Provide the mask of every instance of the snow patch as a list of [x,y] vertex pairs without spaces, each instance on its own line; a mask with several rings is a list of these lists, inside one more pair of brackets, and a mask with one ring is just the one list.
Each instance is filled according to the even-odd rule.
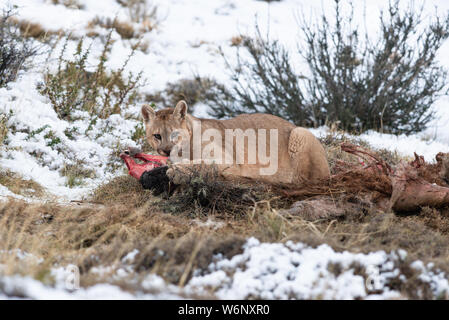
[[[383,251],[373,252],[366,254],[345,252],[336,252],[326,244],[313,248],[301,243],[260,243],[256,238],[250,238],[244,246],[244,252],[229,259],[224,259],[219,255],[203,275],[197,275],[191,279],[186,288],[191,291],[205,292],[212,289],[219,298],[224,299],[384,299],[401,298],[400,293],[390,289],[388,285],[391,279],[400,278],[400,272],[396,264],[406,257],[405,251],[387,253]],[[421,271],[420,277],[422,281],[429,284],[436,298],[449,292],[448,277],[444,273],[433,270],[432,264],[425,267],[420,260],[411,265]],[[358,274],[356,270],[365,270]]]

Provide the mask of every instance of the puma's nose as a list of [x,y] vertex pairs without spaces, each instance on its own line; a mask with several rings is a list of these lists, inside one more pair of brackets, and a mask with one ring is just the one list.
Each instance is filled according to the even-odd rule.
[[160,155],[165,156],[170,156],[170,151],[172,150],[168,149],[164,149],[158,148],[157,150]]

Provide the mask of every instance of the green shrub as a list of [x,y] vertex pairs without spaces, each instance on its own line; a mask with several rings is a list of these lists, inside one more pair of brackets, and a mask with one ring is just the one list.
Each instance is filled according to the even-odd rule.
[[34,137],[34,136],[39,134],[41,133],[48,128],[50,128],[50,126],[49,125],[45,125],[28,133],[28,136],[24,139],[29,140]]
[[84,179],[91,178],[95,178],[96,176],[95,170],[88,168],[82,161],[78,161],[74,164],[70,165],[65,165],[60,171],[61,175],[66,177],[66,185],[71,188],[82,185],[84,183]]
[[142,72],[136,75],[130,73],[126,76],[124,70],[135,52],[134,48],[125,60],[121,68],[117,70],[107,70],[105,66],[111,49],[112,43],[110,31],[104,45],[99,61],[94,70],[89,70],[87,63],[91,48],[84,49],[84,38],[78,41],[77,48],[72,60],[67,60],[63,58],[70,37],[67,37],[58,59],[58,67],[56,73],[47,72],[43,83],[38,86],[39,92],[48,98],[59,117],[69,121],[75,120],[73,114],[77,110],[87,111],[92,117],[92,122],[97,118],[107,118],[112,114],[120,114],[122,110],[135,103],[142,76]]
[[54,147],[62,142],[60,138],[57,136],[53,130],[49,130],[44,136],[44,139],[46,139],[46,145],[50,147]]
[[9,130],[8,122],[12,114],[12,112],[8,113],[4,113],[0,114],[0,147],[2,147],[5,141],[8,134]]
[[71,140],[75,140],[75,135],[79,133],[79,128],[77,127],[67,127],[64,131],[65,136]]
[[131,136],[131,139],[136,142],[139,144],[137,145],[142,145],[145,143],[146,139],[146,134],[144,126],[142,123],[137,123],[139,124],[136,124],[133,132]]

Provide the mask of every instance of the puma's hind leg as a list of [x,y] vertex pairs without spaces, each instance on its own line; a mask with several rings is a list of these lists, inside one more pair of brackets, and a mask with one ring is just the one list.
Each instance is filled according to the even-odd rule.
[[290,157],[291,165],[293,173],[292,180],[293,183],[300,183],[306,181],[315,181],[329,178],[330,174],[329,167],[324,148],[318,140],[308,129],[297,127],[291,131],[288,146],[288,152]]

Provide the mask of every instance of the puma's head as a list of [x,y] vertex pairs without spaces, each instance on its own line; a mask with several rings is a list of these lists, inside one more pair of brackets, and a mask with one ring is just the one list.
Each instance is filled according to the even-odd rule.
[[144,120],[146,131],[146,136],[149,143],[160,155],[166,156],[170,156],[170,153],[173,147],[176,143],[177,134],[182,129],[187,131],[187,105],[185,101],[181,100],[177,104],[175,108],[169,108],[160,110],[156,112],[153,108],[147,105],[143,105],[141,111]]

